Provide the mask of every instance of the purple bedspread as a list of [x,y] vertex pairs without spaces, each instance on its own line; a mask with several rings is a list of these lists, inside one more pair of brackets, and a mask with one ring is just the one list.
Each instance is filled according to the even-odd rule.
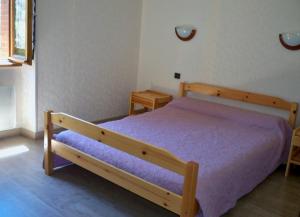
[[[202,210],[198,216],[211,217],[218,217],[234,207],[238,199],[251,191],[287,159],[291,130],[287,122],[281,118],[209,102],[185,98],[181,98],[174,101],[162,108],[149,113],[125,118],[126,119],[101,124],[102,127],[118,132],[166,149],[183,160],[199,162],[200,168],[198,182],[197,198],[201,205]],[[56,139],[124,170],[179,194],[182,193],[183,178],[176,174],[124,153],[71,131],[66,131],[56,135]],[[56,167],[61,163],[61,159],[56,158]]]

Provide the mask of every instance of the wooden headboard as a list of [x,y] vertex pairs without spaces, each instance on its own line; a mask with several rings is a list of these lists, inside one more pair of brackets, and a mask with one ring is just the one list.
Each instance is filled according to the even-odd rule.
[[180,83],[180,89],[179,94],[181,97],[186,96],[188,92],[193,92],[211,96],[215,96],[249,103],[275,108],[288,111],[290,113],[288,121],[290,125],[293,129],[295,128],[298,110],[298,104],[294,102],[290,102],[277,97],[270,96],[256,93],[254,93],[238,90],[212,85],[201,83]]

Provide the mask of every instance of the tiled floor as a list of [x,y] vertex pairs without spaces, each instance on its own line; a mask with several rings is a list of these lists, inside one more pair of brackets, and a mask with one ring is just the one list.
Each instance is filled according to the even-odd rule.
[[[0,217],[175,217],[175,215],[108,182],[76,166],[72,166],[56,171],[53,177],[49,177],[45,176],[42,167],[42,158],[43,152],[42,141],[34,141],[20,137],[0,140],[0,150],[6,147],[13,147],[23,145],[29,148],[29,151],[19,155],[6,158],[0,158]],[[223,217],[298,217],[300,209],[300,170],[294,169],[292,175],[287,179],[284,178],[284,167],[278,170],[254,191],[240,200],[235,208]]]

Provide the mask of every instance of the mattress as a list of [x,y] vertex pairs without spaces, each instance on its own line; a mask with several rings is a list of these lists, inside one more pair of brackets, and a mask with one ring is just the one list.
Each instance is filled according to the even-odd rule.
[[[181,98],[173,101],[163,108],[136,116],[127,117],[121,120],[105,123],[100,126],[157,146],[167,150],[185,161],[197,161],[200,166],[197,192],[196,196],[202,207],[197,216],[210,217],[218,217],[234,207],[238,199],[251,191],[287,159],[291,134],[291,130],[287,122],[283,119],[278,117],[195,99],[187,98]],[[144,179],[165,188],[178,194],[182,194],[183,177],[152,164],[71,131],[65,131],[55,135],[55,139]],[[60,166],[65,163],[63,159],[55,157],[55,166]]]

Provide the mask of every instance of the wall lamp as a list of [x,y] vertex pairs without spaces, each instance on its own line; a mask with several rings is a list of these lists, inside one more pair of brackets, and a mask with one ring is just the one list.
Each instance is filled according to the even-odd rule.
[[300,50],[300,30],[299,32],[287,33],[282,33],[279,35],[279,39],[281,43],[286,49],[293,50]]
[[196,34],[197,30],[192,26],[188,25],[183,25],[179,26],[176,26],[175,28],[175,32],[178,38],[183,41],[189,41],[193,39]]

